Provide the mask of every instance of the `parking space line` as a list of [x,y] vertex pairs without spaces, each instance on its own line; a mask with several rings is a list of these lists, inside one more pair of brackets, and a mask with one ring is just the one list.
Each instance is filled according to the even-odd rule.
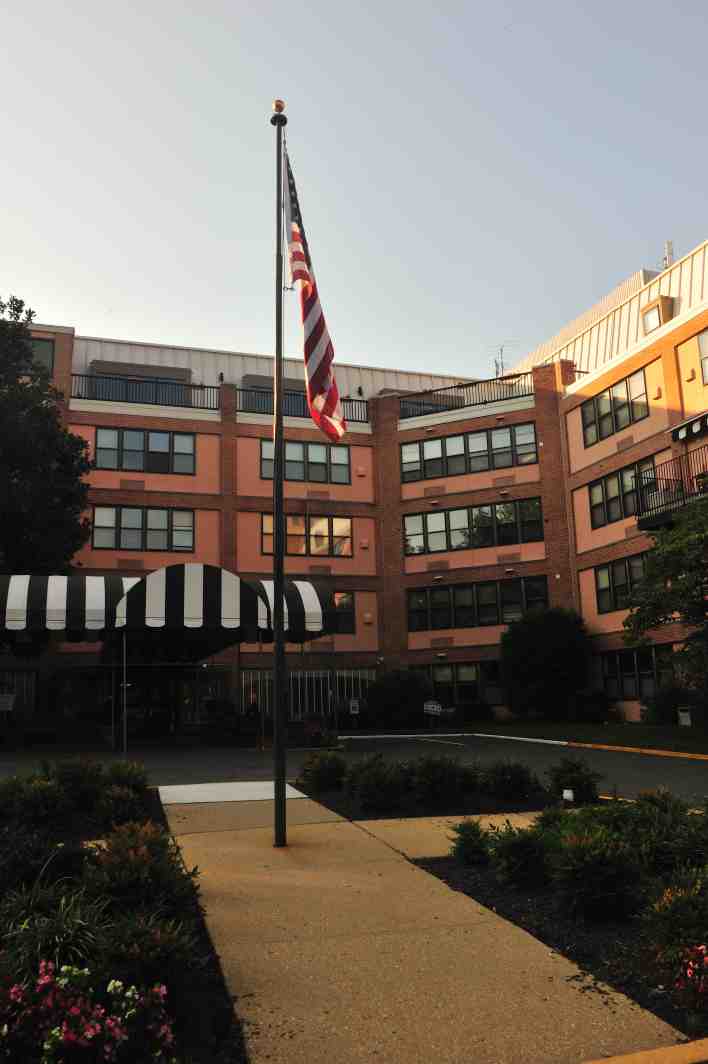
[[419,736],[417,741],[432,743],[437,743],[447,745],[452,745],[458,747],[464,747],[464,743],[454,741],[447,739]]

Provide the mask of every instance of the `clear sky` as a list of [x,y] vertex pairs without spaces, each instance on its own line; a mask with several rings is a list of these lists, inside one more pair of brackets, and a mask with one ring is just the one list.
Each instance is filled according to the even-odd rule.
[[[558,0],[418,4],[393,0],[271,2],[152,0],[135,2],[10,0],[2,15],[0,93],[4,106],[0,294],[16,293],[36,308],[39,321],[73,325],[80,334],[269,353],[273,339],[274,135],[268,120],[273,96],[287,100],[289,145],[306,230],[337,359],[472,376],[493,376],[493,348],[506,341],[509,365],[637,269],[657,266],[667,237],[680,256],[707,237],[706,47],[708,20],[706,1]],[[295,295],[286,296],[286,352],[299,354],[300,332]]]

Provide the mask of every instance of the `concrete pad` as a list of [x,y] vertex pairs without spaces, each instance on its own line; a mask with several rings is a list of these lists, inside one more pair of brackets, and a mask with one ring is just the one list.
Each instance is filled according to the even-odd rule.
[[520,929],[416,867],[366,829],[347,821],[290,826],[288,848],[273,849],[271,830],[257,829],[184,836],[179,840],[188,866],[199,865],[207,922],[244,1027],[252,1064],[367,1064],[377,1060],[391,1064],[569,1064],[595,1057],[678,1043],[680,1034],[618,993],[584,980],[576,966]]
[[[266,801],[240,801],[223,803],[172,804],[165,807],[165,811],[171,832],[177,837],[186,834],[243,830],[272,827],[274,818],[273,803]],[[342,820],[341,816],[312,800],[305,798],[287,805],[287,821],[289,825],[335,821]]]
[[[232,802],[274,799],[274,781],[235,781],[215,783],[162,786],[158,789],[163,805],[174,804],[186,804],[220,802]],[[290,785],[286,783],[286,799],[300,799],[306,797]]]
[[529,827],[539,813],[527,812],[523,813],[495,814],[466,817],[458,815],[454,816],[376,820],[358,822],[360,827],[411,859],[442,857],[450,856],[452,827],[467,819],[476,819],[486,828],[493,826],[502,827],[508,821],[515,827]]

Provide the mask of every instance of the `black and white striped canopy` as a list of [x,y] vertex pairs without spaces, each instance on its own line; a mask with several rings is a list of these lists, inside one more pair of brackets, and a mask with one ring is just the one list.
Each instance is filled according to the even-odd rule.
[[[0,632],[64,632],[69,637],[102,632],[121,631],[202,633],[219,632],[223,644],[272,638],[273,586],[272,580],[246,579],[219,567],[194,563],[173,565],[141,577],[73,575],[22,575],[0,576]],[[332,593],[308,580],[287,580],[285,586],[285,632],[289,642],[303,642],[332,631],[333,619]]]

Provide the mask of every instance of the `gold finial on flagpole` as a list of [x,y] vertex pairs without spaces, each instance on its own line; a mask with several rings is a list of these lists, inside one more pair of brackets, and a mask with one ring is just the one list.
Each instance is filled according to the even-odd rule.
[[285,111],[285,102],[280,99],[275,99],[273,102],[273,111],[279,114]]

